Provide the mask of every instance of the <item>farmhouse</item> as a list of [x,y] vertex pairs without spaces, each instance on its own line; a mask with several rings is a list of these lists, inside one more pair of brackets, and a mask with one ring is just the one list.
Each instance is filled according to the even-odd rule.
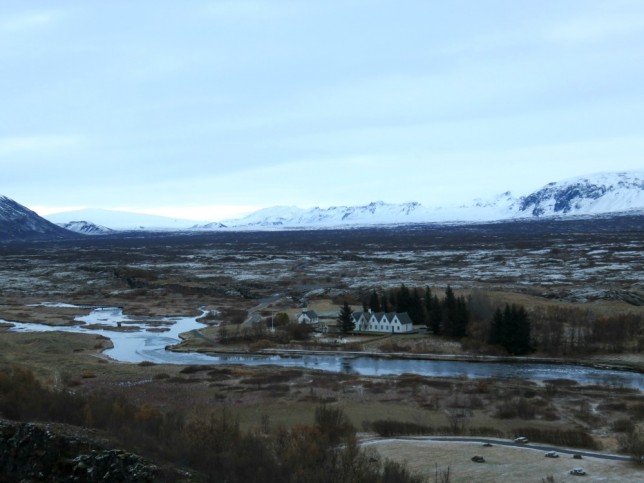
[[369,311],[367,312],[355,312],[352,314],[354,325],[354,332],[375,332],[398,333],[404,333],[413,331],[413,323],[409,316],[406,312],[398,313],[373,312]]
[[319,318],[316,312],[312,310],[303,311],[297,318],[299,324],[317,325],[319,322]]

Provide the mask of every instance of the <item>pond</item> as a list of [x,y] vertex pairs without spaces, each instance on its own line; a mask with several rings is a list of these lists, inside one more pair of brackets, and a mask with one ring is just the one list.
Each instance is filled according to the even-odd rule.
[[370,376],[395,375],[410,373],[426,376],[449,377],[526,379],[541,382],[556,379],[570,379],[582,384],[596,384],[644,389],[644,377],[639,373],[572,365],[528,363],[445,361],[382,358],[357,355],[348,356],[335,354],[323,355],[210,355],[194,353],[179,353],[166,350],[167,346],[180,342],[179,334],[206,327],[197,320],[201,315],[194,317],[135,317],[124,315],[122,309],[115,307],[90,308],[89,314],[75,318],[77,325],[54,327],[41,324],[3,321],[14,325],[8,330],[19,332],[36,332],[57,331],[95,334],[105,336],[112,341],[113,347],[103,353],[118,361],[136,363],[146,361],[162,364],[240,364],[253,366],[272,365],[307,368],[342,373],[354,373]]

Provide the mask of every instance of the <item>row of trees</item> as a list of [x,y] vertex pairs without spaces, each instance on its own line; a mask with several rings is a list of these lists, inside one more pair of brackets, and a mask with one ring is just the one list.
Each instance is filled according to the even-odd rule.
[[470,319],[467,301],[464,296],[456,296],[452,288],[448,285],[442,299],[427,286],[423,292],[417,288],[410,289],[404,283],[398,288],[388,290],[379,295],[374,289],[366,301],[362,302],[365,310],[369,309],[375,312],[406,312],[415,325],[427,325],[435,335],[442,335],[459,338],[465,337]]
[[[499,346],[509,353],[517,355],[526,354],[534,350],[534,345],[531,322],[524,307],[515,305],[506,305],[504,309],[495,307],[485,295],[475,291],[469,297],[457,296],[449,284],[445,290],[443,297],[440,297],[427,286],[422,291],[417,288],[409,288],[403,284],[399,288],[391,289],[379,293],[374,289],[363,301],[364,310],[370,310],[374,312],[407,312],[415,325],[426,325],[433,335],[452,337],[462,339],[467,337],[480,339],[491,345]],[[339,322],[345,333],[354,329],[351,320],[351,310],[346,303],[340,313]]]
[[644,351],[644,315],[635,313],[602,315],[576,307],[553,307],[537,307],[531,311],[531,318],[533,322],[533,336],[540,351],[552,355],[583,354],[598,352],[610,352],[617,353],[628,350]]
[[531,335],[531,324],[524,306],[510,305],[506,304],[504,311],[498,307],[491,322],[488,340],[491,345],[498,345],[502,347],[509,353],[515,355],[523,355],[529,353],[533,350]]

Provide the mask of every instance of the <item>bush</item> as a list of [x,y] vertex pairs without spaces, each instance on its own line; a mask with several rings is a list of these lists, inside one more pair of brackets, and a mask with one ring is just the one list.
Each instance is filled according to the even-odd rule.
[[520,434],[532,441],[570,447],[589,449],[599,449],[599,446],[589,433],[582,430],[563,430],[553,429],[523,428],[519,427],[512,430],[512,434]]
[[375,433],[382,437],[389,437],[405,435],[411,435],[432,434],[432,428],[414,423],[408,422],[389,420],[377,420],[372,422],[370,426]]

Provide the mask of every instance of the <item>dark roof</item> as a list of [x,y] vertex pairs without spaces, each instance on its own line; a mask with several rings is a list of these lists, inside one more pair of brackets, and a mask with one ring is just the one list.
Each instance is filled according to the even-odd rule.
[[404,312],[396,314],[401,323],[401,324],[405,325],[406,324],[412,324],[413,326],[413,322],[409,316],[407,312]]

